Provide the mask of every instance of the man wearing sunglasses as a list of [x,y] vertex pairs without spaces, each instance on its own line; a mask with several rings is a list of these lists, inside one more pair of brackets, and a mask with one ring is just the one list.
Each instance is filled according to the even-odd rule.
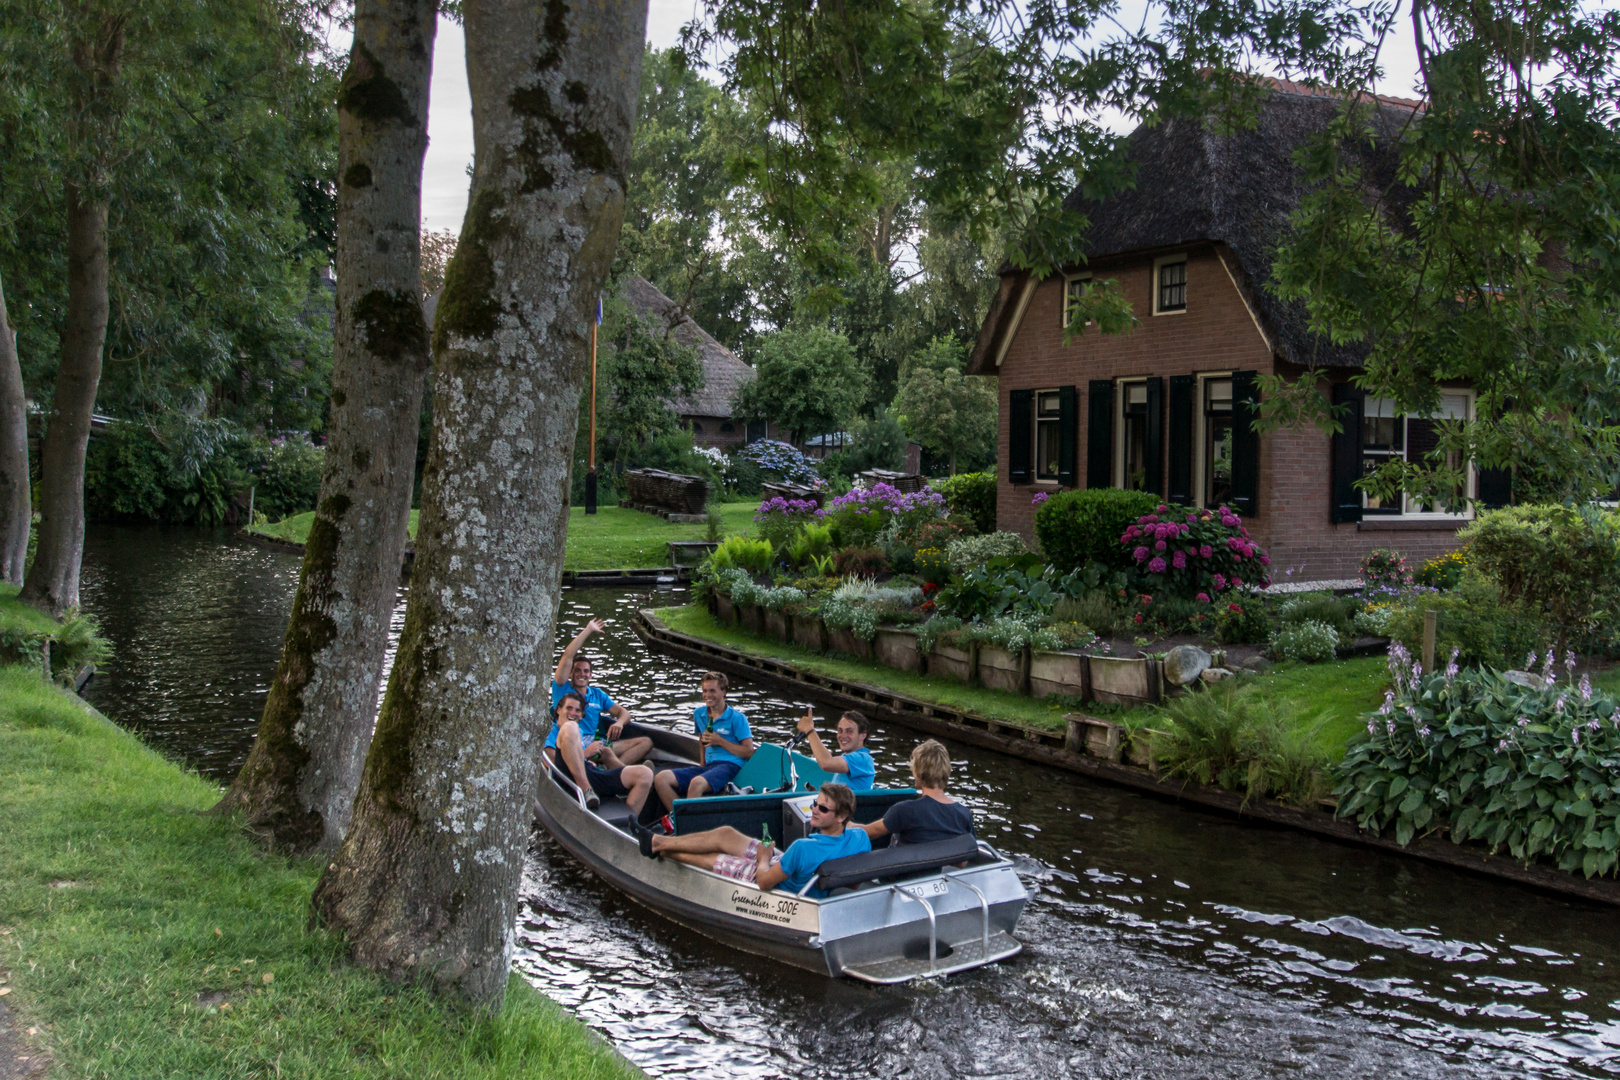
[[[846,828],[855,810],[855,793],[844,784],[823,784],[811,807],[811,827],[818,831],[793,842],[784,853],[774,854],[771,847],[728,826],[683,836],[664,836],[633,823],[631,827],[640,840],[642,853],[650,857],[667,856],[767,890],[780,886],[795,894],[805,887],[824,861],[869,852],[872,844],[861,828]],[[825,897],[825,890],[813,889],[806,895],[817,900]]]

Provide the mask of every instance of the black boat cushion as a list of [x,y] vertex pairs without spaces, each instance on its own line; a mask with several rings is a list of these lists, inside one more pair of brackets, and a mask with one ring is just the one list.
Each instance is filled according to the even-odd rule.
[[902,845],[827,861],[820,866],[817,887],[826,890],[855,885],[864,881],[890,879],[937,871],[945,866],[973,858],[978,852],[977,842],[972,835],[965,835],[924,844]]

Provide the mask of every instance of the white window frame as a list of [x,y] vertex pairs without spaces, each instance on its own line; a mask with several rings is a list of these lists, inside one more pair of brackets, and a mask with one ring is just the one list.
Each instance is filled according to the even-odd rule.
[[[1151,287],[1151,304],[1153,316],[1169,316],[1185,314],[1190,305],[1184,301],[1182,308],[1170,309],[1161,309],[1160,305],[1161,289],[1160,284],[1162,271],[1165,266],[1188,263],[1188,255],[1183,253],[1158,258],[1154,260]],[[1184,291],[1190,287],[1190,274],[1183,286]]]
[[[1071,285],[1076,282],[1084,282],[1088,284],[1093,280],[1093,274],[1088,272],[1065,275],[1063,281],[1063,299],[1061,307],[1061,328],[1066,330],[1069,326],[1073,304],[1071,293]],[[1088,327],[1092,325],[1092,320],[1087,320],[1084,326]]]
[[1206,459],[1205,450],[1207,438],[1205,410],[1206,382],[1214,380],[1233,379],[1233,371],[1197,373],[1195,382],[1193,480],[1195,494],[1193,500],[1195,506],[1206,509],[1214,509],[1204,505],[1209,465]]
[[[1468,461],[1463,508],[1456,511],[1428,511],[1412,509],[1413,501],[1406,493],[1402,493],[1400,510],[1394,514],[1380,509],[1366,509],[1367,493],[1361,492],[1364,521],[1460,521],[1471,520],[1475,517],[1474,500],[1477,496],[1478,471],[1474,462]],[[1442,396],[1461,396],[1464,400],[1464,414],[1461,420],[1470,421],[1474,418],[1476,395],[1474,390],[1441,388]],[[1414,417],[1408,414],[1396,414],[1403,425],[1402,454],[1403,459],[1410,451],[1410,435],[1404,427],[1410,419],[1431,419],[1431,417]],[[1364,415],[1378,402],[1390,400],[1368,397],[1363,402]],[[1364,432],[1357,432],[1358,459],[1364,455]]]
[[1061,436],[1061,402],[1058,414],[1043,420],[1041,413],[1041,399],[1044,394],[1059,394],[1059,387],[1033,390],[1031,401],[1031,433],[1033,441],[1030,460],[1031,482],[1036,485],[1051,487],[1061,487],[1061,480],[1059,476],[1046,477],[1042,475],[1041,464],[1041,424],[1045,423],[1057,425]]
[[1147,376],[1116,379],[1114,393],[1112,487],[1123,490],[1125,481],[1125,454],[1126,438],[1125,415],[1129,388],[1135,386],[1146,387]]

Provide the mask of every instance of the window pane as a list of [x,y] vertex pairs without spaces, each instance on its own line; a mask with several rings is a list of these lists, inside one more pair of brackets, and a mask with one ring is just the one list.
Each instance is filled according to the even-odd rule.
[[1231,496],[1232,410],[1232,382],[1229,378],[1204,380],[1204,443],[1202,448],[1204,479],[1202,502],[1206,507],[1215,507],[1229,501]]
[[1037,415],[1043,417],[1057,417],[1060,413],[1060,395],[1055,392],[1045,392],[1038,395],[1038,410]]
[[1164,264],[1159,269],[1159,310],[1164,311],[1185,309],[1186,303],[1186,262]]
[[1125,399],[1127,406],[1141,406],[1145,408],[1147,396],[1145,383],[1135,383],[1126,385],[1125,392]]
[[1232,406],[1232,381],[1228,379],[1211,379],[1204,382],[1205,390],[1205,404],[1206,412],[1219,411],[1230,411]]
[[1036,436],[1037,452],[1037,476],[1042,479],[1058,480],[1058,471],[1060,452],[1060,424],[1054,420],[1039,420],[1037,424]]

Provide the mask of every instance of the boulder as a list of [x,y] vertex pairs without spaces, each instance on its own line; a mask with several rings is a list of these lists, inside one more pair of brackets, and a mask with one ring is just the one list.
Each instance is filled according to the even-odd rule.
[[1199,677],[1205,684],[1213,684],[1233,677],[1233,672],[1225,668],[1209,668],[1201,672]]
[[1164,678],[1173,685],[1185,686],[1194,682],[1211,666],[1212,658],[1208,652],[1196,646],[1183,644],[1172,648],[1165,656],[1162,667]]
[[1272,665],[1271,661],[1261,654],[1256,654],[1242,662],[1242,667],[1253,673],[1259,674],[1269,670]]

